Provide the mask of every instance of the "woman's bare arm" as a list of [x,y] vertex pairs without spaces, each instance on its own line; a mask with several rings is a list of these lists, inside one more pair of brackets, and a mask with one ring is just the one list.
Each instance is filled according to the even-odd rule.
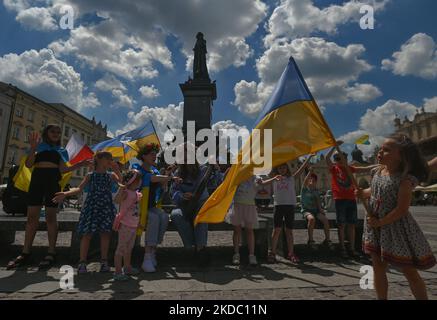
[[25,166],[28,168],[31,168],[34,164],[36,152],[38,145],[39,144],[41,139],[40,138],[38,133],[36,132],[32,132],[29,136],[30,150],[27,158],[25,162]]
[[271,184],[274,180],[277,180],[277,176],[264,180],[262,179],[257,180],[257,183],[261,185]]
[[437,157],[434,158],[428,162],[428,165],[431,171],[437,171]]
[[310,160],[314,155],[312,154],[307,157],[307,158],[297,171],[293,174],[294,177],[299,176],[307,166],[308,165]]

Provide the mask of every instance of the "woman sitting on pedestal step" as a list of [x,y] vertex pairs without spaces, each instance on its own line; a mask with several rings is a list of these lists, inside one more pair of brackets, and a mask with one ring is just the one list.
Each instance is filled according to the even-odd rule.
[[203,267],[209,264],[209,256],[206,250],[207,243],[208,225],[204,223],[199,223],[194,228],[194,220],[199,210],[208,197],[207,186],[206,186],[208,178],[211,172],[211,167],[207,166],[200,166],[197,162],[193,164],[180,164],[174,176],[181,178],[181,182],[173,184],[171,192],[173,201],[178,207],[171,212],[171,220],[175,225],[186,249],[194,250],[198,265]]

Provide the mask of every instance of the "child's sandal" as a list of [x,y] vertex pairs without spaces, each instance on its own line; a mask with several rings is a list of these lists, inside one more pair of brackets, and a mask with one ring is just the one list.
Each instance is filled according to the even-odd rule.
[[341,257],[344,259],[350,258],[349,257],[349,256],[346,249],[341,249],[340,252]]
[[294,264],[298,264],[300,261],[300,259],[294,254],[289,254],[288,256],[288,260],[292,262]]
[[47,253],[47,254],[40,263],[39,265],[39,269],[44,269],[42,270],[48,269],[53,266],[56,261],[56,254],[54,253]]
[[85,261],[80,261],[78,265],[78,266],[77,270],[78,274],[86,274],[87,272],[87,265]]
[[98,272],[103,273],[111,272],[110,271],[110,267],[107,260],[101,260],[100,271]]
[[16,269],[29,263],[31,255],[30,253],[21,253],[20,255],[13,260],[9,262],[6,268],[8,270]]
[[274,252],[269,252],[268,255],[267,259],[268,263],[274,264],[272,263],[277,263],[276,254],[272,253]]

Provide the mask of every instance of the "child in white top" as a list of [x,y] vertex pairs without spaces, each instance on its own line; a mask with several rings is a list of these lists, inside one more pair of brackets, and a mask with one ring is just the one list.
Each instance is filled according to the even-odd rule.
[[240,257],[239,250],[242,228],[245,228],[246,232],[249,252],[249,265],[257,265],[257,260],[255,254],[254,255],[255,242],[253,229],[258,227],[258,221],[257,210],[255,204],[255,195],[256,191],[255,186],[255,180],[253,176],[250,179],[240,184],[235,194],[234,199],[233,208],[230,212],[229,216],[231,223],[234,227],[233,237],[234,251],[232,262],[237,265],[240,264]]
[[264,184],[273,183],[274,213],[274,228],[272,236],[272,248],[268,255],[268,263],[276,263],[276,253],[278,241],[284,224],[285,224],[285,232],[287,241],[288,251],[287,259],[294,263],[298,263],[299,259],[294,252],[293,237],[294,209],[296,205],[295,177],[301,174],[307,165],[313,155],[310,155],[305,161],[300,168],[293,173],[291,173],[289,166],[285,163],[278,166],[273,170],[274,177],[266,180],[258,180],[258,184]]

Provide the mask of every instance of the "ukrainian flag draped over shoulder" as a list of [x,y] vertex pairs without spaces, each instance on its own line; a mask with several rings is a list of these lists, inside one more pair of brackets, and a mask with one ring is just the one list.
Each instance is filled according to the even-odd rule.
[[[272,129],[272,167],[282,164],[306,154],[313,153],[335,145],[335,140],[301,74],[292,56],[272,94],[257,119],[255,129],[260,129],[261,154],[263,154],[264,129]],[[238,154],[237,163],[233,164],[223,182],[203,205],[196,218],[194,223],[219,223],[223,221],[231,203],[238,185],[251,177],[256,166],[252,163],[243,165],[244,152],[250,152],[250,148],[244,147]],[[245,143],[250,143],[250,139]]]
[[[30,182],[33,169],[33,165],[31,168],[27,168],[25,164],[27,159],[27,155],[21,158],[19,168],[16,174],[13,179],[14,185],[16,188],[22,191],[27,192],[29,191]],[[37,153],[45,151],[57,151],[60,155],[62,160],[69,166],[69,158],[68,153],[65,149],[58,146],[52,146],[46,143],[40,143],[36,151]],[[72,176],[72,171],[67,173],[63,174],[60,182],[59,182],[62,191]]]
[[119,158],[121,163],[125,164],[131,159],[136,156],[140,148],[145,145],[149,143],[154,143],[160,146],[160,142],[155,129],[152,121],[148,121],[144,126],[138,128],[122,134],[112,139],[107,140],[93,146],[92,149],[94,152],[101,151],[106,151],[111,153],[114,158]]
[[[133,164],[132,169],[138,170],[142,175],[142,184],[141,189],[142,197],[139,204],[139,227],[137,228],[136,235],[141,236],[144,230],[146,230],[148,218],[149,201],[149,197],[151,180],[151,175],[158,175],[159,171],[154,167],[150,167],[150,171],[146,171],[140,164]],[[157,207],[161,207],[160,206],[158,201]]]

